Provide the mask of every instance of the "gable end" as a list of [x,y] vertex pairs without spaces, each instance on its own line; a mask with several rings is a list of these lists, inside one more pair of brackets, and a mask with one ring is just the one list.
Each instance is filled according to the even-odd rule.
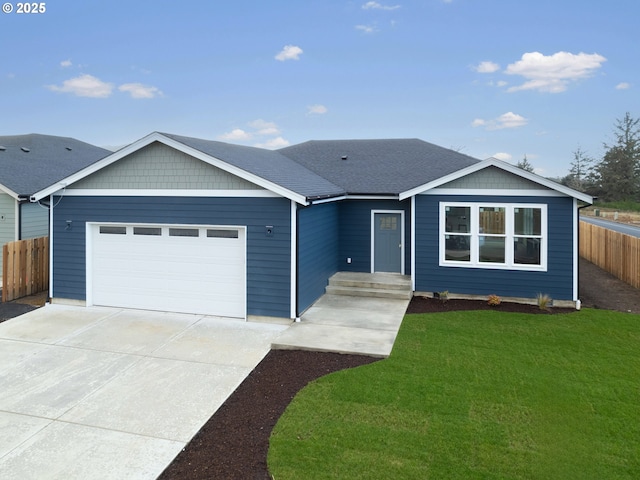
[[149,145],[135,152],[71,185],[68,189],[182,189],[205,190],[264,190],[257,185],[170,147],[154,141]]
[[507,189],[512,190],[550,190],[539,184],[505,171],[494,166],[490,166],[442,185],[437,188],[444,189],[462,189],[493,190]]

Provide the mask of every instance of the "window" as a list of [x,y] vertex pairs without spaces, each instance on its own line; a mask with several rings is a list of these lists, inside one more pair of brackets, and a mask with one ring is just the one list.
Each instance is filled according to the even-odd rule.
[[498,268],[528,270],[546,270],[546,238],[547,232],[546,205],[522,204],[509,204],[440,202],[440,264],[448,266],[463,266],[485,268]]
[[126,235],[126,227],[124,226],[100,226],[99,229],[100,234]]
[[169,228],[169,235],[173,237],[199,237],[199,229],[195,228]]
[[155,236],[161,236],[162,234],[162,229],[158,227],[134,227],[133,231],[134,235]]
[[207,229],[207,238],[238,238],[238,230],[211,229]]

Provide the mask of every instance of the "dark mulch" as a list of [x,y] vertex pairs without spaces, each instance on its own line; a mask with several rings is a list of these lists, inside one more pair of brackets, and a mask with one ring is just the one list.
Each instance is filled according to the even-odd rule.
[[374,362],[379,359],[365,356],[290,350],[272,350],[210,419],[162,474],[159,479],[197,479],[254,480],[271,479],[266,462],[270,434],[277,421],[298,391],[311,381],[332,372]]
[[575,312],[575,308],[560,308],[554,307],[547,310],[543,310],[537,305],[531,305],[507,302],[503,302],[496,306],[491,306],[484,300],[475,300],[451,299],[444,301],[436,298],[414,297],[407,308],[407,313],[435,313],[451,311],[490,310],[517,313],[550,314]]

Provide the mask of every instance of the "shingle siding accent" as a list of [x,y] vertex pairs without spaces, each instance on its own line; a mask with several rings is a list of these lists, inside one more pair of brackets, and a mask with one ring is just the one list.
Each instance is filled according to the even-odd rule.
[[495,167],[488,167],[443,185],[438,188],[474,189],[493,189],[548,190],[546,187]]
[[21,231],[20,238],[25,239],[36,238],[48,235],[48,230],[49,210],[35,203],[25,203],[20,206],[21,212]]
[[[410,274],[410,254],[411,250],[410,219],[410,213],[411,205],[409,199],[401,202],[394,200],[348,200],[341,202],[339,221],[340,228],[339,241],[340,246],[339,251],[338,270],[342,271],[365,272],[371,272],[371,210],[404,210],[405,226],[405,274]],[[347,258],[353,259],[351,264],[346,263]]]
[[188,155],[158,142],[155,142],[83,179],[68,188],[73,189],[201,189],[246,190],[261,189],[261,187]]
[[[558,300],[573,300],[573,199],[566,197],[517,197],[495,196],[431,196],[416,196],[416,292],[431,292],[448,291],[452,293],[483,295],[495,294],[501,296],[533,298],[539,293],[545,293]],[[448,267],[439,266],[439,205],[440,201],[461,202],[525,203],[548,204],[548,265],[547,272],[499,270],[476,268]]]
[[[99,197],[68,196],[54,198],[54,202],[58,202],[54,211],[53,227],[54,243],[53,276],[53,293],[56,298],[86,300],[86,222],[114,222],[129,223],[223,225],[247,226],[247,314],[290,318],[290,287],[291,259],[290,255],[291,223],[290,201],[282,198],[207,198],[163,197]],[[265,232],[265,225],[273,225],[273,235],[269,237]],[[66,220],[72,220],[71,229],[66,229]]]
[[[15,199],[9,195],[0,192],[0,249],[6,242],[11,242],[16,240],[15,223],[16,220],[15,215]],[[3,260],[1,252],[0,253],[0,276],[2,270]]]
[[299,315],[324,293],[328,280],[338,269],[338,262],[339,246],[338,241],[339,219],[339,205],[335,203],[328,203],[299,209],[298,214],[298,304],[298,313]]

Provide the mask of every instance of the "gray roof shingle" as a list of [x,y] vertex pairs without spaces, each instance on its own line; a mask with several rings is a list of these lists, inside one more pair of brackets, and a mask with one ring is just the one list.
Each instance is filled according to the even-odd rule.
[[376,140],[333,140],[309,141],[276,151],[290,158],[342,188],[350,194],[385,194],[396,195],[432,181],[481,161],[470,156],[417,139],[378,139]]
[[108,155],[110,151],[72,138],[37,134],[0,136],[0,184],[4,186],[20,196],[27,196],[48,187]]
[[338,196],[345,193],[343,189],[330,181],[315,173],[299,163],[275,151],[214,141],[181,136],[172,134],[162,133],[160,134],[227,163],[305,197],[311,199]]

